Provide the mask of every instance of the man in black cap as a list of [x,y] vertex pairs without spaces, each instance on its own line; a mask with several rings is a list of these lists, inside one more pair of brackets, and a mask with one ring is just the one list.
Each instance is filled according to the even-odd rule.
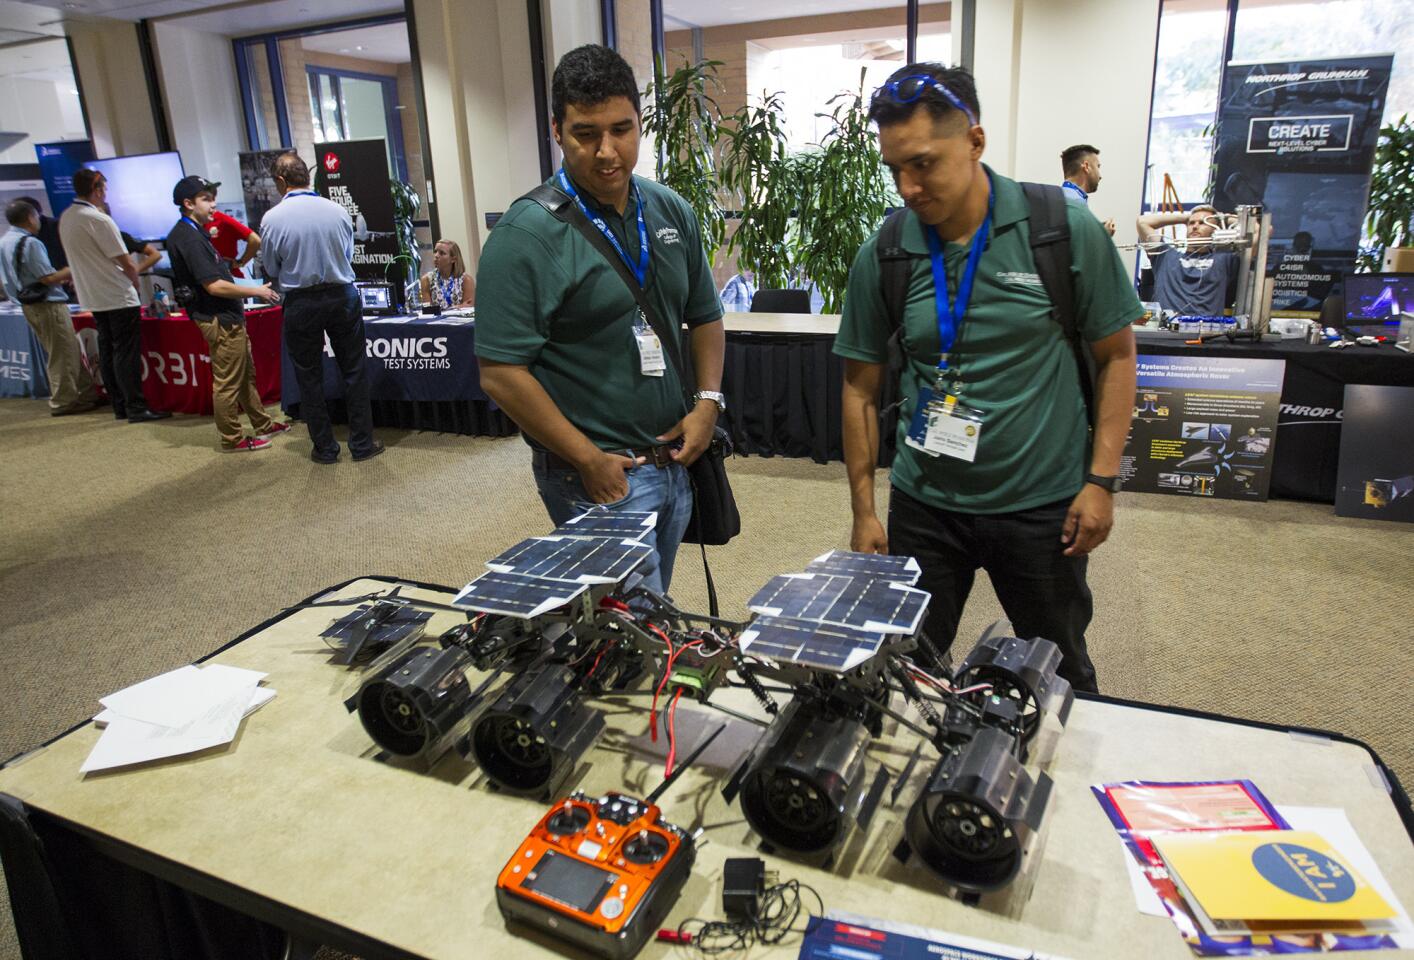
[[[280,296],[267,285],[241,286],[234,283],[227,261],[214,248],[205,230],[216,204],[213,185],[199,176],[186,176],[174,186],[173,199],[182,215],[164,241],[171,260],[176,298],[201,331],[209,346],[213,379],[213,404],[223,452],[252,452],[270,447],[270,438],[291,428],[266,414],[255,381],[254,364],[245,326],[242,300],[246,295],[274,303]],[[238,415],[243,406],[256,434],[248,438],[243,432]]]

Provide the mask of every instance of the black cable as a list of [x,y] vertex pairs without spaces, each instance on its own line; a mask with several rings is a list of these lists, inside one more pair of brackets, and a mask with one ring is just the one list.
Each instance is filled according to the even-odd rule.
[[[794,927],[803,909],[801,890],[808,891],[817,902],[820,917],[825,913],[823,900],[815,889],[797,880],[789,880],[766,888],[758,902],[754,917],[740,920],[708,920],[689,918],[680,923],[677,930],[679,936],[690,935],[692,939],[690,945],[708,956],[746,950],[754,944],[775,945],[794,932],[804,933],[805,928]],[[701,924],[696,931],[687,929],[690,924]]]

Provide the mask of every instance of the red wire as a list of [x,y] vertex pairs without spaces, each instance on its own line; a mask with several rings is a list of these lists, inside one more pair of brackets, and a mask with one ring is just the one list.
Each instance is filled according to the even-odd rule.
[[614,644],[614,640],[610,639],[601,650],[591,666],[590,670],[585,675],[586,679],[593,676],[600,662],[605,654]]
[[682,695],[684,688],[678,687],[673,697],[667,712],[668,717],[667,722],[669,741],[669,748],[665,763],[665,778],[672,775],[676,753],[675,720],[675,713],[677,704]]
[[671,640],[667,635],[652,624],[648,624],[649,629],[660,636],[666,644],[668,651],[668,655],[663,677],[655,689],[650,712],[650,737],[652,742],[656,743],[658,738],[657,721],[657,707],[659,696],[671,672],[671,668],[674,657],[674,652]]

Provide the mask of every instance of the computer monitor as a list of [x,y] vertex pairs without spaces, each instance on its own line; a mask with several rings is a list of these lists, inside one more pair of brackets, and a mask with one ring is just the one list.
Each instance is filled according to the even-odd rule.
[[1344,297],[1347,322],[1353,324],[1387,324],[1398,327],[1401,314],[1414,314],[1414,273],[1387,273],[1383,274],[1349,274],[1344,279]]
[[369,282],[357,283],[361,299],[363,314],[385,315],[395,310],[392,284]]
[[143,242],[163,240],[181,215],[171,201],[173,188],[184,175],[183,163],[178,152],[166,152],[89,161],[85,166],[102,172],[108,182],[107,198],[111,215],[119,227]]

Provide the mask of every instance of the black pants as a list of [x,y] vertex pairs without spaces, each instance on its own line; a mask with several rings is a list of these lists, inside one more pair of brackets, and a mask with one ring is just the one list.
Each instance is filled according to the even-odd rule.
[[1058,672],[1077,690],[1097,692],[1095,672],[1087,651],[1084,634],[1093,614],[1093,598],[1086,581],[1087,557],[1064,557],[1061,533],[1069,500],[1013,513],[983,515],[956,513],[924,504],[893,487],[889,503],[888,535],[891,554],[915,556],[922,570],[918,587],[932,594],[925,626],[928,636],[942,652],[951,646],[978,568],[986,569],[1016,636],[1027,639],[1042,637],[1056,643],[1063,657]]
[[146,412],[148,407],[142,387],[142,373],[140,324],[141,312],[139,306],[114,310],[94,311],[93,315],[98,335],[100,368],[104,387],[108,391],[115,415],[137,416]]
[[361,456],[373,449],[372,417],[365,363],[366,344],[359,294],[351,283],[290,291],[285,300],[283,326],[285,343],[296,377],[300,393],[300,417],[306,422],[315,450],[322,455],[333,456],[340,448],[334,437],[324,391],[323,354],[326,334],[344,382],[344,394],[349,423],[349,447],[353,455]]

